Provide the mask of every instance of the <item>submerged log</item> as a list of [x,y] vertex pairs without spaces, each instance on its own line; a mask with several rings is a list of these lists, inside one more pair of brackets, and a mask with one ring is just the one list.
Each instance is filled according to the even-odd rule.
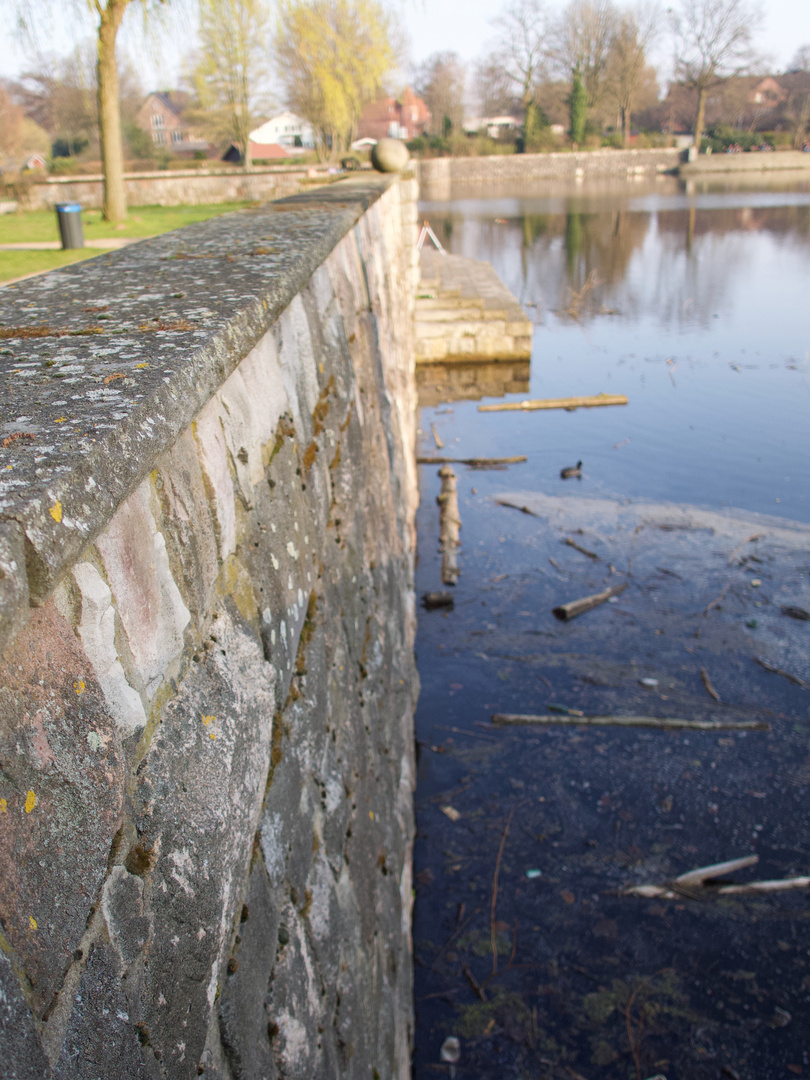
[[502,726],[532,725],[537,726],[611,726],[641,728],[654,728],[666,730],[737,731],[761,731],[768,732],[772,729],[767,721],[732,721],[728,720],[708,721],[673,718],[662,718],[638,715],[592,715],[556,714],[552,715],[512,714],[494,714],[491,719],[492,724]]

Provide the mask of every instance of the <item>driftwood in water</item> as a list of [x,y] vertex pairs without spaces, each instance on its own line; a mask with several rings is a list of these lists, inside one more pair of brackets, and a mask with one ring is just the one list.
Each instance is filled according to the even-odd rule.
[[454,597],[449,592],[439,591],[425,593],[422,598],[423,605],[428,610],[432,610],[440,608],[454,608]]
[[566,604],[560,605],[552,609],[553,614],[562,621],[567,621],[607,601],[613,597],[620,595],[627,587],[627,583],[612,587],[601,592]]
[[549,409],[562,409],[571,410],[582,407],[587,408],[591,407],[628,404],[628,399],[625,395],[601,393],[597,395],[571,397],[555,399],[537,399],[485,405],[478,405],[478,411],[529,411]]
[[537,726],[611,726],[641,728],[654,728],[666,730],[739,731],[771,731],[770,723],[763,721],[709,721],[629,715],[597,715],[585,716],[570,714],[538,715],[524,714],[494,714],[491,719],[492,724],[506,726],[532,725]]
[[623,895],[635,895],[650,899],[654,898],[673,899],[686,897],[702,898],[709,895],[737,895],[769,893],[797,888],[810,888],[810,877],[806,876],[782,879],[758,881],[742,884],[719,884],[717,880],[739,870],[755,865],[759,856],[753,855],[699,868],[685,873],[661,885],[645,884],[633,886],[623,890]]
[[457,560],[457,550],[460,545],[459,532],[461,524],[458,503],[458,498],[455,473],[449,465],[444,465],[439,472],[442,482],[440,493],[437,498],[440,509],[440,524],[439,537],[442,556],[441,578],[444,585],[456,585],[460,573]]
[[808,683],[804,680],[780,668],[761,658],[753,657],[754,662],[760,666],[766,671],[777,674],[786,679],[794,684],[806,689],[808,688]]
[[435,445],[437,449],[443,449],[444,445],[443,441],[440,437],[436,429],[435,424],[431,423],[431,429],[434,440]]
[[427,456],[417,457],[417,464],[432,465],[455,464],[463,464],[473,468],[482,469],[490,468],[497,469],[510,464],[524,463],[528,460],[525,454],[511,457],[495,458],[485,458],[481,457],[467,458],[440,456]]
[[719,694],[713,685],[707,670],[705,667],[701,667],[700,672],[701,681],[710,697],[719,702],[721,699]]
[[564,544],[573,548],[582,554],[594,560],[598,560],[599,556],[595,553],[579,545],[572,538],[565,538]]

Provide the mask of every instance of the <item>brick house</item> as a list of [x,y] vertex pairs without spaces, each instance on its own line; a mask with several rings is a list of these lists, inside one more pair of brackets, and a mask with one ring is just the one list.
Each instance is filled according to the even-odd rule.
[[424,101],[416,95],[410,88],[406,87],[400,98],[388,97],[370,103],[363,109],[358,127],[358,137],[378,139],[388,137],[409,140],[425,133],[430,123],[431,114]]
[[155,147],[175,154],[188,155],[201,151],[207,154],[211,149],[210,144],[184,120],[183,114],[190,104],[190,95],[181,91],[151,92],[138,111],[135,122],[139,128],[150,135]]

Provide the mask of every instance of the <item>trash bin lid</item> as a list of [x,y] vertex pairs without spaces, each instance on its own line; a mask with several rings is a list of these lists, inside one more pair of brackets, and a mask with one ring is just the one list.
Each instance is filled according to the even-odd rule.
[[82,208],[80,203],[62,203],[54,205],[57,212],[81,212]]

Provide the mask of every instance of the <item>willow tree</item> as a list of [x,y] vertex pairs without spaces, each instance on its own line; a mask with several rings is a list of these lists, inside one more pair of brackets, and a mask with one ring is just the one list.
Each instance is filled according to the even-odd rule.
[[608,92],[618,107],[621,119],[624,146],[629,147],[631,112],[644,95],[657,99],[657,89],[654,70],[647,65],[647,56],[659,33],[660,27],[660,11],[654,3],[647,3],[620,13],[610,46],[606,76]]
[[279,0],[276,51],[279,73],[290,106],[314,126],[319,156],[335,158],[354,139],[363,107],[379,93],[384,80],[395,64],[394,38],[396,29],[391,16],[377,0]]
[[202,109],[212,123],[217,136],[225,136],[238,146],[246,169],[251,166],[249,134],[257,95],[269,74],[268,60],[270,39],[269,13],[264,0],[199,0],[199,53],[192,77]]

